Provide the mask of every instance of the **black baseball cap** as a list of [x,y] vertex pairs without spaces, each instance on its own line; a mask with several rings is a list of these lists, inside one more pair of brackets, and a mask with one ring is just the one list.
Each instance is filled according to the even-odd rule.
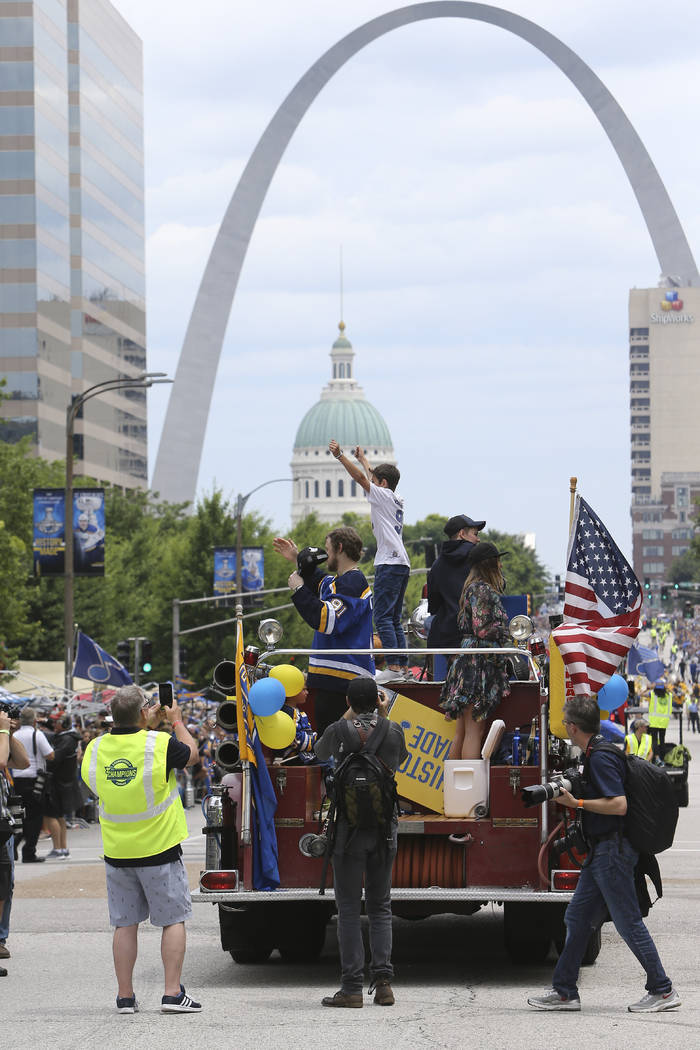
[[499,551],[494,543],[487,542],[478,542],[470,552],[469,557],[469,565],[477,564],[486,560],[508,556],[510,552],[506,551]]
[[357,710],[354,706],[354,702],[358,704],[360,712],[371,710],[376,706],[378,695],[378,691],[376,682],[373,678],[363,677],[358,677],[351,680],[348,684],[346,697],[349,706]]
[[444,531],[449,538],[453,537],[462,529],[475,529],[478,531],[485,529],[486,521],[476,521],[465,515],[457,515],[450,518],[446,523],[444,527]]

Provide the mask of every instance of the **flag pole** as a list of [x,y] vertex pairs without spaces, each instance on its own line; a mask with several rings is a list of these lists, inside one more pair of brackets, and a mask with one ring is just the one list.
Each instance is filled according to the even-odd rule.
[[[241,816],[241,843],[244,847],[252,844],[251,823],[251,809],[252,801],[250,761],[246,759],[241,761],[241,805],[242,809]],[[242,702],[240,681],[238,679],[239,674],[238,659],[236,660],[237,696],[237,723],[239,731],[239,750],[243,750],[241,743],[241,728],[244,724],[241,708]],[[237,659],[240,647],[239,642],[242,637],[243,626],[242,622],[243,610],[242,604],[239,599],[235,606],[236,628],[236,649]]]
[[573,476],[570,479],[570,503],[569,526],[569,532],[570,534],[573,525],[575,506],[575,502],[577,483],[577,477]]

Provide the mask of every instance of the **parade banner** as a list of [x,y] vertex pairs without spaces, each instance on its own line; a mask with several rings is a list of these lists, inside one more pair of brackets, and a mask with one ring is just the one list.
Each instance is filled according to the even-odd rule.
[[[235,547],[216,547],[214,551],[214,584],[213,595],[225,597],[236,593],[236,568],[237,560]],[[244,547],[242,552],[241,587],[243,592],[255,592],[264,589],[264,549],[260,547]]]
[[[34,573],[38,576],[62,576],[65,571],[65,493],[63,489],[34,489],[33,514],[33,549]],[[74,554],[74,575],[102,576],[104,572],[104,555],[105,521],[104,490],[100,488],[73,489],[72,509]]]
[[[389,719],[403,727],[408,757],[396,772],[396,779],[399,795],[426,807],[436,813],[444,813],[444,763],[456,730],[455,721],[447,721],[441,711],[436,711],[395,692],[389,711]],[[392,693],[384,689],[390,698]]]
[[53,576],[62,575],[64,571],[65,533],[65,494],[63,489],[53,489],[42,488],[33,490],[33,559],[35,576]]

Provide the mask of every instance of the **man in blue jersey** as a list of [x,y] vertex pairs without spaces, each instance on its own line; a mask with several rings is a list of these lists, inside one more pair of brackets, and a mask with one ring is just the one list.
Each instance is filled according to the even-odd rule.
[[[328,557],[327,567],[332,576],[318,567],[303,578],[296,569],[289,577],[289,585],[293,593],[292,600],[301,616],[315,631],[312,648],[318,651],[309,658],[308,684],[315,692],[315,721],[319,736],[331,724],[344,715],[347,708],[345,697],[349,681],[357,677],[373,677],[375,668],[372,655],[354,655],[347,650],[372,648],[372,591],[358,565],[362,552],[362,539],[354,528],[340,527],[333,530],[326,536],[325,547]],[[275,551],[295,564],[298,552],[295,542],[286,538],[276,538],[272,543]]]

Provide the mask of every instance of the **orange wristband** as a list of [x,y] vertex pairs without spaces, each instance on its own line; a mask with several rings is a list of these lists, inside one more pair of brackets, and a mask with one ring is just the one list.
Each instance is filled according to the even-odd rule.
[[171,723],[173,728],[177,725],[179,724],[183,724],[183,721],[181,720],[176,720],[175,722]]
[[584,802],[583,798],[578,800],[577,809],[579,810],[583,810],[584,808]]

